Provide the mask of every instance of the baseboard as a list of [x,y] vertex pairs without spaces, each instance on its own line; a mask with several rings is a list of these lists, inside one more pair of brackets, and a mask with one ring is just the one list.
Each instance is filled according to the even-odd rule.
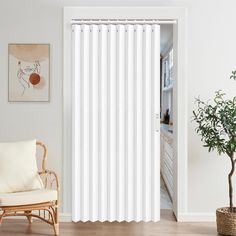
[[60,213],[59,217],[59,221],[62,222],[72,222],[72,215],[69,213]]
[[214,213],[179,213],[178,216],[178,221],[181,222],[215,222],[216,220],[216,214]]

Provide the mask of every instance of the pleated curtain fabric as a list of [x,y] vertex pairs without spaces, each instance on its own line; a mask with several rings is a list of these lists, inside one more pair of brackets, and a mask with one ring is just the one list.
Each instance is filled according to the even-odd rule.
[[160,25],[130,25],[115,25],[95,24],[93,25],[74,25],[72,30],[73,58],[73,119],[72,124],[73,138],[73,165],[72,169],[73,181],[73,205],[72,209],[73,221],[152,221],[157,222],[160,218],[160,182],[159,123],[155,118],[159,116],[160,92]]

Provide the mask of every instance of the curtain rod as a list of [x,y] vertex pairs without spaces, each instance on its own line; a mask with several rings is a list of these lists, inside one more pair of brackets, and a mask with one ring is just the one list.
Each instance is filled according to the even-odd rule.
[[110,19],[72,19],[71,22],[72,25],[79,24],[175,24],[178,22],[175,20],[165,20],[147,19]]

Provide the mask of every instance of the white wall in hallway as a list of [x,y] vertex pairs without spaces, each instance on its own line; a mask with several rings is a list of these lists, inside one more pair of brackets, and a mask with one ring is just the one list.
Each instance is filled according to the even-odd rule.
[[[62,155],[62,95],[63,41],[63,6],[177,6],[186,7],[188,12],[187,52],[188,64],[187,68],[188,74],[188,136],[189,140],[188,153],[188,184],[188,213],[214,213],[216,207],[228,205],[227,192],[227,173],[229,166],[227,157],[219,157],[214,153],[208,154],[207,150],[203,148],[199,138],[195,133],[194,129],[195,125],[191,121],[192,111],[194,107],[194,97],[199,95],[206,99],[213,95],[215,90],[220,89],[226,90],[230,96],[235,94],[236,83],[227,79],[230,73],[236,66],[236,33],[235,28],[236,17],[235,12],[236,4],[234,0],[223,1],[203,0],[196,1],[192,0],[83,0],[55,0],[51,1],[45,0],[34,1],[30,0],[9,0],[0,2],[0,27],[1,31],[0,44],[0,69],[1,73],[0,84],[0,141],[24,139],[36,137],[46,142],[50,148],[49,166],[57,171],[62,176],[63,161],[69,158]],[[8,43],[51,43],[51,103],[7,103],[7,83],[8,71],[7,47]]]

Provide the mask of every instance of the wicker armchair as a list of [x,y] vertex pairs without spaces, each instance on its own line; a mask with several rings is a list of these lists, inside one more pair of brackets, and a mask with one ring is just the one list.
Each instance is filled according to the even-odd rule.
[[[59,235],[59,222],[58,218],[59,196],[59,182],[57,174],[54,172],[46,169],[47,151],[47,146],[40,142],[35,143],[43,150],[42,163],[42,170],[38,172],[43,182],[44,188],[36,191],[31,191],[19,193],[13,193],[16,195],[12,197],[12,193],[6,194],[0,194],[0,226],[4,217],[13,216],[26,216],[31,225],[33,217],[40,219],[49,224],[53,227],[55,235]],[[7,198],[12,199],[17,198],[16,203],[10,201],[8,204]],[[30,200],[28,205],[27,200]],[[35,199],[33,201],[31,196]]]

